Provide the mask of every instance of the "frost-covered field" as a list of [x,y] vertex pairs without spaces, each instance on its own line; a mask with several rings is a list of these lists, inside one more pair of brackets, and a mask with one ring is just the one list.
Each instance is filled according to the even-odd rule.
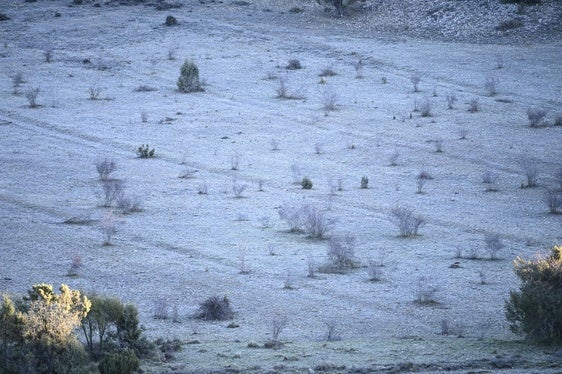
[[[166,368],[185,371],[221,367],[261,370],[300,371],[323,363],[383,369],[403,361],[435,365],[420,369],[438,371],[444,361],[458,370],[489,365],[487,361],[523,356],[522,361],[551,360],[520,343],[510,332],[502,310],[509,290],[518,286],[511,260],[543,253],[562,240],[562,215],[548,214],[544,191],[557,185],[555,174],[562,165],[562,126],[551,126],[562,113],[562,48],[559,42],[474,44],[362,33],[310,5],[303,14],[283,12],[275,5],[194,2],[162,13],[149,6],[66,6],[67,2],[49,1],[36,3],[7,2],[1,11],[12,18],[0,23],[0,134],[2,174],[0,181],[0,292],[23,293],[34,283],[68,284],[73,288],[117,296],[137,306],[148,336],[201,342],[187,347]],[[355,236],[355,268],[339,275],[317,271],[327,263],[328,240],[314,240],[291,232],[278,213],[281,207],[306,205],[319,210],[330,225],[327,237]],[[141,201],[143,210],[129,215],[103,205],[95,163],[107,157],[119,166],[112,176],[124,181],[126,194]],[[232,321],[212,323],[191,319],[200,302],[213,295],[228,296],[234,309],[237,328],[225,328]],[[180,94],[175,86],[184,58],[195,60],[205,81],[205,93]],[[416,237],[402,239],[389,214],[396,206],[408,207],[427,221]],[[279,350],[246,348],[249,342],[263,343],[271,337],[272,321],[287,318],[279,339],[287,344]],[[520,161],[525,160],[538,168],[538,188],[521,188],[528,182]],[[484,238],[496,234],[505,245],[492,262]],[[530,128],[526,112],[530,107],[548,111],[539,128]],[[117,231],[107,247],[100,228],[110,212]],[[164,302],[179,321],[153,319],[155,305]],[[426,292],[435,286],[434,303],[425,306],[414,302],[421,284]],[[137,159],[136,148],[147,143],[156,150],[154,159]],[[341,341],[324,343],[328,325],[335,325]],[[66,276],[74,257],[83,261],[76,277]],[[377,262],[380,281],[369,281],[369,263]],[[294,99],[276,98],[281,79]],[[38,87],[37,108],[30,108],[27,92]],[[423,170],[432,176],[418,192],[417,177]],[[163,24],[167,14],[173,14],[180,24],[170,28]],[[482,184],[484,172],[498,178],[493,186]],[[301,189],[300,180],[306,176],[313,182],[312,190]],[[286,70],[290,59],[298,59],[303,69]],[[14,95],[14,78],[19,72],[23,79]],[[359,188],[363,175],[369,179],[368,189]],[[480,105],[476,113],[467,111],[474,100]],[[337,75],[319,77],[329,66]],[[492,96],[486,82],[494,82],[497,93]],[[452,335],[441,336],[446,322]],[[446,97],[457,98],[449,110]],[[333,99],[334,110],[325,109],[329,99]],[[421,77],[414,93],[413,76]],[[245,187],[238,197],[232,189]],[[421,117],[428,105],[431,116]]]

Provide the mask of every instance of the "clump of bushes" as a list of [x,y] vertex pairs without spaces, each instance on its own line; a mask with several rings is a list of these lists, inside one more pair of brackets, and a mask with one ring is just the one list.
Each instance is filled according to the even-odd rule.
[[100,361],[98,365],[98,369],[101,374],[129,374],[134,372],[138,370],[140,366],[139,361],[133,350],[126,350],[122,352],[110,353],[104,356]]
[[203,91],[199,75],[199,69],[197,65],[192,60],[186,59],[184,63],[180,69],[180,75],[177,82],[177,86],[179,91],[183,93],[187,93]]
[[226,297],[212,296],[201,303],[196,318],[207,320],[225,320],[232,319],[234,314],[230,304],[230,300]]
[[562,345],[562,246],[555,246],[548,257],[541,258],[534,260],[525,260],[521,258],[517,258],[514,263],[514,271],[521,281],[519,291],[511,291],[510,296],[505,305],[507,319],[510,323],[511,330],[517,334],[524,335],[531,341],[543,344]]

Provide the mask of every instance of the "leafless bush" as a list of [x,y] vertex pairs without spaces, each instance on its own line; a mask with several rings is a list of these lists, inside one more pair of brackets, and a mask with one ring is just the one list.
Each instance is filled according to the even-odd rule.
[[31,108],[35,108],[39,106],[37,103],[37,98],[39,94],[40,90],[38,87],[34,87],[36,88],[30,88],[26,91],[25,96],[28,101],[30,109]]
[[427,171],[422,170],[416,177],[417,193],[419,194],[423,193],[423,188],[428,180],[433,179]]
[[124,192],[117,195],[116,201],[116,208],[120,210],[124,214],[128,214],[142,211],[142,202],[138,196],[129,197]]
[[526,111],[529,123],[529,127],[534,128],[539,127],[541,123],[541,122],[545,117],[547,113],[547,111],[543,109],[537,108],[530,108]]
[[101,88],[97,87],[90,87],[88,88],[89,98],[91,100],[96,100],[98,99],[100,94],[101,94]]
[[326,238],[327,233],[331,227],[331,223],[320,209],[312,205],[304,205],[302,208],[303,221],[302,222],[305,234],[306,232],[310,238],[315,239],[322,239]]
[[464,128],[460,128],[458,132],[459,138],[461,140],[465,140],[467,137],[469,133],[468,129]]
[[327,256],[329,263],[329,267],[337,271],[344,271],[348,269],[356,267],[355,254],[355,244],[356,240],[354,235],[346,235],[342,236],[332,236],[328,242]]
[[363,76],[364,62],[362,58],[361,58],[352,64],[356,72],[356,79],[360,79],[364,77]]
[[382,84],[386,84],[387,82],[388,81],[386,76],[382,76],[384,77],[381,77],[381,82]]
[[196,314],[196,318],[207,320],[219,321],[224,320],[232,319],[234,314],[231,307],[229,299],[225,296],[223,297],[215,296],[210,297],[200,304],[198,313]]
[[480,268],[477,272],[479,279],[479,283],[482,285],[484,285],[488,283],[487,281],[487,277],[485,271],[481,269]]
[[478,98],[474,98],[469,101],[469,106],[468,111],[471,113],[475,113],[479,111],[480,109],[480,105],[479,100]]
[[99,180],[104,181],[104,180],[108,180],[111,173],[112,174],[116,169],[117,171],[117,164],[114,160],[105,158],[105,159],[97,161],[96,161],[95,165],[99,176]]
[[323,143],[319,142],[316,142],[314,147],[316,155],[317,154],[322,154],[323,152]]
[[495,191],[497,191],[497,183],[499,178],[498,174],[490,170],[488,170],[483,173],[482,178],[482,183],[486,185],[486,191],[490,192]]
[[82,258],[77,255],[72,257],[69,269],[67,273],[67,276],[75,276],[78,274],[78,270],[83,266],[82,262]]
[[270,142],[272,152],[273,151],[277,151],[279,150],[279,146],[277,141],[276,139],[272,139]]
[[12,78],[12,85],[13,91],[11,92],[15,95],[19,95],[20,93],[19,89],[22,83],[24,83],[24,81],[23,76],[21,72],[17,72]]
[[440,153],[444,151],[442,149],[443,143],[443,139],[438,138],[433,140],[433,143],[435,147],[435,151],[436,153]]
[[496,77],[487,77],[484,84],[484,88],[485,88],[489,96],[495,96],[497,93],[499,81],[500,80]]
[[291,167],[291,171],[293,179],[293,184],[300,184],[302,179],[302,172],[300,167],[296,164],[292,164]]
[[505,245],[502,240],[499,234],[486,234],[484,238],[486,251],[489,253],[490,257],[491,260],[495,260],[498,259],[498,255],[499,251],[505,247]]
[[526,184],[522,183],[522,188],[532,188],[538,186],[538,181],[539,171],[538,160],[525,156],[524,156],[519,159],[519,165],[523,172],[526,178]]
[[303,228],[304,215],[303,214],[303,207],[301,206],[291,205],[286,203],[281,205],[278,209],[278,213],[281,219],[285,221],[289,226],[291,232],[302,232]]
[[46,63],[48,63],[52,62],[53,55],[53,51],[54,52],[52,48],[48,48],[44,50],[44,59]]
[[169,306],[168,301],[164,298],[158,298],[153,301],[153,318],[156,319],[162,320],[166,320],[170,318],[169,313]]
[[562,166],[559,166],[557,170],[556,170],[554,174],[554,178],[557,184],[558,184],[558,188],[561,192],[562,190]]
[[454,93],[450,93],[446,95],[447,105],[448,109],[454,109],[454,105],[457,100],[457,98],[455,94]]
[[133,90],[136,92],[153,92],[158,90],[154,87],[146,85],[140,85]]
[[331,87],[326,87],[322,92],[322,102],[323,108],[326,114],[331,111],[333,111],[337,110],[338,102],[338,96],[334,89]]
[[148,115],[146,111],[142,111],[140,115],[141,121],[143,123],[149,122],[148,121]]
[[280,342],[279,337],[281,333],[286,327],[288,323],[288,317],[285,315],[277,315],[272,318],[271,323],[271,339],[264,345],[268,348],[272,348],[276,349],[281,347],[282,343]]
[[124,192],[124,183],[122,180],[114,179],[106,179],[100,181],[101,192],[102,200],[103,198],[102,206],[106,207],[110,207]]
[[277,98],[284,99],[289,99],[292,97],[289,95],[288,86],[288,82],[287,84],[288,78],[286,77],[280,77],[278,81],[278,86],[276,90],[277,96]]
[[419,92],[419,88],[418,86],[421,80],[421,75],[420,75],[416,73],[410,77],[410,80],[413,86],[413,91],[415,92]]
[[559,214],[558,209],[562,208],[562,190],[548,189],[545,193],[544,199],[549,209],[549,213],[554,214]]
[[112,245],[111,241],[113,237],[117,232],[117,226],[112,212],[110,211],[101,218],[100,224],[100,228],[102,232],[104,238],[103,245],[106,246]]
[[169,48],[167,52],[167,59],[171,61],[177,60],[176,59],[176,49],[174,48]]
[[245,275],[250,273],[250,271],[246,264],[246,258],[247,248],[244,244],[244,246],[239,247],[238,260],[239,258],[240,265],[240,269],[239,273]]
[[294,290],[295,288],[294,282],[294,278],[293,274],[289,271],[288,271],[284,280],[284,284],[283,289],[288,290]]
[[315,276],[316,268],[316,264],[313,256],[309,254],[307,258],[307,277],[312,278],[316,277]]
[[382,278],[382,266],[380,261],[376,260],[369,260],[367,265],[367,269],[368,275],[370,281],[375,282],[380,281]]
[[421,105],[420,110],[421,117],[430,117],[432,116],[431,109],[431,104],[429,100],[427,99],[425,99]]
[[327,329],[325,340],[329,342],[338,341],[342,340],[341,339],[341,335],[338,329],[339,322],[335,319],[328,319],[330,320],[325,320],[324,323]]
[[247,187],[247,185],[239,183],[238,181],[234,180],[232,184],[232,190],[236,198],[241,198],[243,193]]
[[198,194],[203,195],[207,195],[208,193],[208,185],[205,183],[200,183],[198,186]]
[[389,162],[390,166],[397,166],[398,164],[398,160],[400,156],[400,152],[399,154],[398,150],[394,150],[390,156],[389,157]]
[[237,153],[236,153],[232,155],[230,159],[231,170],[235,171],[239,170],[240,159],[240,155]]
[[402,207],[397,207],[392,209],[390,214],[392,222],[395,223],[399,230],[399,236],[404,237],[410,237],[417,236],[419,230],[425,223],[425,219],[420,216],[415,214],[410,208]]
[[320,77],[329,77],[336,76],[337,74],[333,69],[333,65],[329,65],[322,69],[320,73],[319,74]]
[[417,280],[414,293],[414,303],[422,305],[429,305],[438,303],[435,297],[439,289],[437,285],[433,284],[429,278],[425,276],[421,276]]

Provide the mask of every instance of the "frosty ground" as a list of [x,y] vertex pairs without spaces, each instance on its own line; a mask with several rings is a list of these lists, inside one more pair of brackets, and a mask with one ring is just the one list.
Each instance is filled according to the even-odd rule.
[[[73,288],[115,296],[137,305],[147,336],[190,342],[173,362],[145,365],[148,372],[227,368],[254,371],[304,371],[312,368],[345,371],[355,368],[438,371],[445,367],[456,370],[507,368],[543,370],[557,360],[556,350],[530,347],[510,332],[504,316],[504,300],[519,285],[511,263],[518,255],[530,259],[562,241],[562,216],[550,214],[542,198],[562,160],[562,127],[550,125],[562,114],[562,47],[557,41],[471,43],[447,40],[430,40],[349,27],[311,4],[304,13],[289,13],[289,5],[199,2],[162,12],[147,6],[69,6],[64,1],[33,3],[9,3],[1,10],[12,19],[1,22],[0,133],[2,171],[0,197],[0,291],[21,295],[34,283],[68,284]],[[325,264],[327,242],[292,233],[278,214],[279,206],[308,204],[322,210],[332,223],[329,235],[355,235],[357,268],[343,274],[308,273],[309,264]],[[119,167],[113,176],[125,181],[126,193],[142,200],[143,212],[127,214],[112,212],[118,229],[110,246],[103,246],[100,222],[110,209],[101,207],[96,160],[114,159]],[[211,323],[191,318],[200,302],[213,295],[228,296],[236,313],[233,321]],[[415,238],[400,238],[389,214],[396,206],[408,206],[428,221]],[[195,60],[205,81],[204,92],[183,95],[175,89],[180,67],[186,57]],[[248,342],[261,345],[271,337],[272,321],[286,316],[287,325],[279,337],[286,344],[280,349],[248,348]],[[413,302],[420,279],[437,289],[435,304],[420,305]],[[525,158],[539,165],[539,187],[523,188],[527,180],[519,164]],[[484,235],[497,233],[505,244],[496,261],[487,260]],[[548,110],[543,127],[529,128],[526,111],[531,107]],[[380,282],[370,282],[366,269],[370,260],[382,261]],[[178,321],[153,319],[155,306],[164,302]],[[495,192],[487,191],[481,176],[487,171],[499,176]],[[154,159],[138,159],[135,151],[143,143],[155,148]],[[418,194],[415,178],[423,169],[433,176]],[[335,324],[341,341],[326,342],[326,323]],[[24,92],[39,87],[38,107],[30,108]],[[66,276],[73,258],[80,257],[83,264],[75,277]],[[280,79],[285,80],[292,99],[277,99]],[[303,190],[297,182],[306,175],[313,183],[313,190]],[[484,83],[491,78],[497,82],[497,94],[491,96]],[[429,102],[432,116],[423,117],[415,110]],[[25,80],[14,95],[13,78],[19,72]],[[298,59],[303,69],[286,70],[290,59]],[[177,27],[163,25],[167,14],[177,17]],[[241,197],[234,196],[232,184],[246,185]],[[464,254],[477,252],[480,259],[456,258],[459,250]],[[420,75],[419,92],[414,92],[411,77]],[[480,111],[469,113],[469,104],[477,98]],[[369,189],[359,189],[362,176],[369,177]],[[335,110],[326,109],[326,97],[334,97]],[[318,77],[328,67],[338,74],[331,77]],[[452,109],[447,109],[447,95],[457,97]],[[53,60],[45,62],[45,52],[51,50]],[[399,154],[394,167],[389,160],[392,154]],[[446,323],[450,335],[442,335]]]

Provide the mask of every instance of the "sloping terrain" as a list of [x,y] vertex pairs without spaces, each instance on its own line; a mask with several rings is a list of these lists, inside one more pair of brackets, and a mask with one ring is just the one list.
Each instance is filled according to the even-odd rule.
[[[556,2],[546,2],[549,11],[534,32],[539,42],[530,42],[525,34],[488,32],[476,37],[464,26],[427,39],[431,26],[391,28],[396,2],[367,4],[369,9],[354,8],[346,18],[335,18],[311,2],[190,2],[163,12],[145,4],[126,6],[115,4],[70,6],[62,1],[9,3],[2,11],[11,18],[1,22],[0,124],[3,172],[0,181],[0,291],[23,294],[33,283],[43,282],[116,296],[137,305],[148,336],[199,342],[188,346],[171,362],[146,369],[186,371],[225,367],[252,370],[302,371],[322,365],[339,372],[355,368],[432,371],[506,368],[558,370],[555,351],[527,347],[510,333],[503,311],[505,297],[518,285],[511,260],[543,253],[562,240],[562,215],[548,214],[544,192],[557,185],[556,174],[562,164],[562,127],[553,125],[562,112],[562,50],[553,21],[560,15]],[[331,226],[327,236],[354,235],[356,267],[340,275],[317,271],[327,263],[328,242],[293,233],[278,214],[280,207],[307,205],[317,208]],[[126,194],[141,200],[143,211],[127,214],[116,208],[105,208],[95,163],[107,157],[119,165],[113,177],[124,181]],[[190,319],[200,302],[213,295],[228,296],[234,308],[236,328],[225,328],[231,321],[214,323]],[[409,207],[427,221],[416,237],[401,239],[389,213],[397,206]],[[205,81],[204,92],[181,94],[175,87],[181,65],[186,57],[195,60]],[[271,337],[272,323],[287,318],[280,337],[286,346],[278,350],[247,348],[249,342],[263,343]],[[538,188],[522,188],[527,182],[522,160],[538,168]],[[491,261],[484,238],[496,234],[505,245]],[[527,113],[529,108],[548,111],[539,128],[530,128]],[[154,159],[138,159],[136,149],[146,143],[155,149]],[[413,299],[435,288],[434,303],[419,305]],[[101,228],[109,222],[118,230],[106,246]],[[78,256],[83,264],[75,277],[66,276],[72,260]],[[328,325],[335,326],[341,341],[324,342]],[[171,319],[153,319],[155,307],[165,305]],[[369,281],[370,262],[379,265],[380,282]],[[418,191],[417,177],[422,170],[433,176]],[[27,94],[38,88],[37,107],[31,109]],[[536,8],[527,8],[525,27],[531,28]],[[497,178],[492,188],[482,183],[484,172]],[[312,190],[303,190],[299,183],[306,175],[313,183]],[[291,99],[277,98],[282,80]],[[165,17],[174,14],[179,25],[164,26]],[[287,70],[290,59],[299,60],[302,69]],[[505,5],[506,20],[518,9]],[[369,178],[368,189],[359,188],[362,176]],[[484,30],[491,30],[501,17],[490,20]],[[337,75],[319,77],[329,67]],[[449,110],[446,97],[457,99]],[[18,72],[24,81],[14,87]],[[467,110],[477,101],[478,112]],[[411,83],[419,76],[418,91]]]

